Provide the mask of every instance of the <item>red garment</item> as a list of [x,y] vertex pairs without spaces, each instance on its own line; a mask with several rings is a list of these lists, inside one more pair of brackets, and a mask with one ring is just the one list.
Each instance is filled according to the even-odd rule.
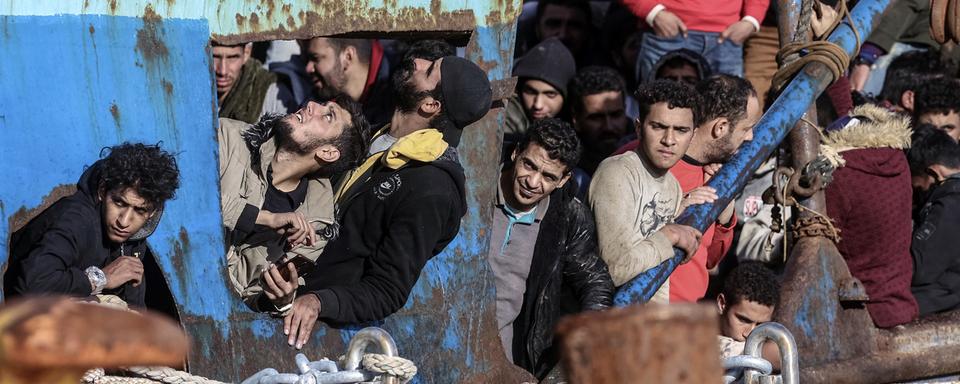
[[[726,254],[732,243],[734,235],[733,230],[737,224],[735,215],[727,227],[711,224],[704,233],[700,244],[692,260],[685,264],[679,265],[669,278],[670,303],[685,302],[695,302],[704,296],[708,287],[709,279],[708,270],[716,266]],[[669,170],[678,180],[684,193],[704,185],[704,174],[703,167],[689,163],[685,157]]]
[[624,4],[641,20],[645,20],[650,11],[658,4],[663,4],[666,10],[677,15],[686,26],[688,30],[707,32],[722,32],[730,25],[740,20],[745,16],[750,16],[756,19],[758,23],[762,23],[769,4],[769,0],[754,0],[732,1],[710,0],[623,0]]
[[378,40],[373,40],[371,46],[371,55],[367,78],[365,84],[364,89],[359,100],[363,102],[366,100],[373,85],[376,81],[378,77],[378,73],[380,68],[384,53],[382,45],[380,44]]
[[862,282],[870,299],[865,305],[875,324],[881,328],[887,328],[912,321],[918,317],[918,305],[910,290],[913,268],[913,262],[910,251],[911,239],[911,208],[912,198],[911,179],[908,165],[902,150],[889,148],[851,149],[841,153],[847,164],[833,173],[833,180],[826,190],[827,212],[840,232],[841,239],[837,246],[840,253],[846,261],[852,275]]

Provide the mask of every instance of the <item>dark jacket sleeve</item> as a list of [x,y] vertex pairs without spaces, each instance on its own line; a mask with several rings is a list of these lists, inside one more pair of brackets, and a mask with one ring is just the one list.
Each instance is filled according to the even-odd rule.
[[563,268],[564,280],[569,282],[576,292],[583,310],[592,310],[603,309],[611,306],[615,287],[605,262],[600,258],[597,250],[596,229],[592,215],[588,208],[578,200],[573,200],[569,203],[571,226],[571,238],[566,251]]
[[32,244],[27,256],[23,261],[23,274],[17,283],[23,293],[58,293],[77,296],[89,296],[91,292],[91,286],[84,270],[79,267],[81,249],[88,249],[82,242],[91,240],[92,235],[86,233],[89,226],[89,220],[85,220],[82,212],[71,210],[62,215],[59,219],[46,229],[40,239]]
[[430,188],[433,192],[423,191],[415,196],[406,196],[391,215],[392,220],[385,226],[389,231],[371,258],[359,283],[348,286],[336,286],[315,292],[321,300],[320,318],[327,321],[353,324],[380,320],[402,308],[426,263],[433,255],[434,248],[445,234],[456,232],[459,227],[459,216],[452,220],[460,203],[456,194],[449,193],[450,189]]
[[[914,232],[911,247],[914,264],[913,286],[937,284],[946,270],[956,270],[958,262],[958,252],[956,246],[956,238],[960,231],[960,194],[953,194],[934,201],[926,208],[924,218],[917,226]],[[949,285],[954,285],[960,282],[940,282]]]

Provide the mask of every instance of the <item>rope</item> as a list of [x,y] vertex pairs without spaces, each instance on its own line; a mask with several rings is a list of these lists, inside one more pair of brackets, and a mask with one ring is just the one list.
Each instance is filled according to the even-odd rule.
[[960,44],[960,13],[960,0],[931,0],[930,7],[930,33],[934,40],[940,44],[944,44],[950,41]]
[[417,368],[412,361],[396,356],[389,356],[381,354],[364,354],[361,363],[364,368],[372,372],[394,376],[400,379],[403,384],[407,382],[417,374]]
[[[824,64],[830,71],[833,77],[833,81],[841,77],[849,65],[850,59],[845,50],[841,47],[825,39],[840,25],[842,18],[847,18],[855,35],[857,51],[862,42],[857,30],[854,26],[845,0],[840,0],[838,4],[837,16],[823,34],[816,40],[807,42],[799,38],[802,31],[804,38],[807,33],[808,28],[802,28],[809,23],[801,22],[793,41],[781,47],[777,55],[777,60],[781,65],[771,81],[772,90],[778,93],[788,81],[808,63],[817,62]],[[812,7],[819,15],[823,14],[819,3],[814,0],[807,1],[814,1]],[[805,51],[805,55],[799,56]]]
[[205,378],[171,368],[167,367],[129,367],[122,370],[140,377],[112,376],[107,376],[102,368],[98,368],[90,370],[82,377],[82,384],[153,384],[157,383],[174,384],[227,384],[222,382]]

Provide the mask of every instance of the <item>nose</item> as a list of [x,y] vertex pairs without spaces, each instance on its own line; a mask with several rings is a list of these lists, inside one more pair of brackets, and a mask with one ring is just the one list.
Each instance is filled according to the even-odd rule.
[[541,184],[542,180],[542,176],[537,171],[527,177],[527,187],[533,190],[538,190]]
[[215,74],[223,76],[226,72],[226,66],[224,60],[216,59],[214,61],[215,70]]
[[133,214],[133,210],[128,208],[124,208],[126,209],[121,210],[117,218],[116,224],[119,229],[123,229],[129,226],[132,219]]
[[316,68],[314,63],[312,61],[308,61],[305,68],[305,72],[308,74],[313,74],[316,72]]
[[542,108],[543,106],[542,97],[541,95],[537,95],[534,99],[533,105],[533,109],[538,110]]
[[745,137],[744,141],[750,141],[753,139],[754,135],[753,128],[751,128],[747,133]]
[[667,129],[665,133],[662,137],[660,142],[665,146],[669,147],[675,145],[676,143],[676,138],[675,133],[673,129]]

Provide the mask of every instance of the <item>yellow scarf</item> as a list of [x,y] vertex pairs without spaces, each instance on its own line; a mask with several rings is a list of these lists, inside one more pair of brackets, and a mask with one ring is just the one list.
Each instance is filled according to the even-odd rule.
[[[448,145],[443,139],[442,133],[436,129],[429,128],[413,132],[398,139],[389,149],[374,154],[369,157],[347,177],[337,190],[336,201],[339,202],[343,194],[365,173],[379,161],[387,168],[397,170],[411,161],[429,162],[438,159],[447,149]],[[390,128],[388,126],[377,132],[375,138]]]

